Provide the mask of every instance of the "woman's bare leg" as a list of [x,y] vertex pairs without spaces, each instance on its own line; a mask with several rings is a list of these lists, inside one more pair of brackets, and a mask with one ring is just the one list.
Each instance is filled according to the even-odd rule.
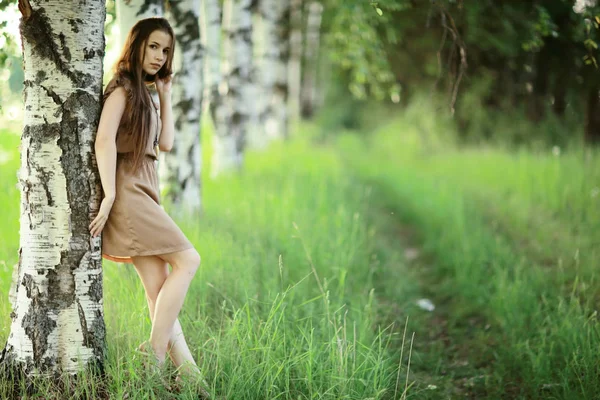
[[156,300],[154,314],[150,343],[157,358],[160,363],[164,362],[173,330],[179,313],[183,305],[190,284],[200,264],[200,256],[194,248],[183,251],[161,255],[161,258],[172,266],[172,271],[163,283]]
[[[133,263],[145,289],[151,321],[154,320],[155,305],[158,294],[169,274],[169,270],[166,262],[160,258],[155,256],[142,256],[133,258]],[[196,364],[185,340],[179,320],[176,320],[170,338],[168,348],[169,355],[177,369],[186,363],[189,363],[195,366]]]

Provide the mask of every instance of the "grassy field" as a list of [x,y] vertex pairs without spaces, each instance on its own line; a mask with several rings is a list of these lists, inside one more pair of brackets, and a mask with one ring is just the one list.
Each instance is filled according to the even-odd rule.
[[[352,138],[341,141],[345,153],[363,179],[378,188],[379,205],[395,211],[400,223],[412,227],[415,238],[429,257],[421,265],[421,281],[430,285],[431,296],[444,306],[430,322],[445,344],[436,355],[455,376],[447,379],[426,366],[421,368],[442,386],[452,383],[450,392],[461,397],[467,393],[476,398],[596,399],[600,391],[598,342],[600,338],[597,310],[600,298],[597,269],[600,258],[600,208],[600,155],[597,151],[572,149],[565,153],[556,148],[543,152],[520,151],[511,153],[491,148],[458,149],[434,132],[434,140],[425,134],[441,127],[409,110],[404,117],[372,136],[368,144]],[[440,337],[431,344],[440,344]]]
[[[366,217],[370,201],[368,189],[347,174],[338,157],[330,150],[312,148],[306,142],[298,141],[291,145],[275,148],[264,154],[249,154],[244,174],[215,181],[205,180],[205,215],[199,220],[182,223],[184,229],[201,253],[203,264],[189,292],[181,319],[188,340],[217,398],[238,399],[398,399],[406,388],[406,363],[401,364],[399,354],[404,325],[390,325],[390,318],[374,290],[377,280],[386,281],[385,272],[397,268],[393,247],[386,249],[388,263],[378,260],[382,249],[375,247],[376,236]],[[191,389],[169,395],[159,383],[148,381],[135,357],[133,349],[150,335],[150,326],[142,288],[132,267],[105,262],[105,316],[108,342],[107,381],[102,385],[85,378],[78,384],[70,383],[61,389],[40,381],[36,390],[44,398],[62,398],[66,395],[92,398],[108,395],[112,398],[194,398]],[[12,158],[4,161],[0,169],[0,205],[4,210],[0,256],[2,263],[0,293],[8,293],[12,265],[17,262],[18,238],[18,193],[15,187],[15,173],[18,162],[17,137],[1,132],[0,148]],[[9,332],[9,308],[4,294],[0,311],[0,340],[3,344]],[[9,382],[0,383],[0,399],[10,396]],[[410,338],[406,338],[404,360],[408,356]]]
[[[213,390],[219,397],[237,399],[400,399],[404,393],[408,399],[595,399],[600,392],[598,308],[600,297],[597,274],[600,212],[600,153],[580,150],[510,151],[493,148],[457,148],[446,120],[425,117],[433,111],[410,106],[403,116],[369,136],[340,135],[334,144],[316,145],[306,139],[275,147],[264,153],[250,153],[243,174],[213,181],[204,177],[204,217],[181,224],[202,255],[203,265],[193,284],[182,313],[182,325]],[[105,263],[105,311],[109,351],[107,381],[99,385],[91,380],[66,385],[71,395],[141,398],[193,398],[191,387],[178,394],[168,394],[159,383],[147,380],[132,350],[149,335],[150,326],[141,285],[131,266]],[[0,206],[5,210],[0,247],[0,293],[6,293],[18,248],[18,193],[15,186],[18,138],[2,132],[0,136]],[[0,304],[0,339],[3,343],[9,331],[9,311],[5,297]],[[47,398],[62,398],[56,389],[41,381],[37,390]],[[430,312],[418,306],[418,300],[429,299],[436,307]],[[9,393],[6,385],[0,384],[0,398]],[[304,126],[305,138],[318,128]],[[206,152],[205,165],[209,165],[210,154]]]

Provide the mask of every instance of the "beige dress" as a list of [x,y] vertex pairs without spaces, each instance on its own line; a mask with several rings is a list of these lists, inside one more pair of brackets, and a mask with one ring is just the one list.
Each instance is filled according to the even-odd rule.
[[[104,258],[117,262],[132,262],[131,257],[165,254],[192,248],[193,246],[183,233],[160,205],[158,180],[156,168],[157,154],[156,150],[161,124],[157,109],[153,114],[151,132],[146,149],[145,156],[138,171],[133,171],[133,134],[129,127],[129,114],[127,106],[117,131],[116,142],[117,151],[116,174],[116,197],[107,221],[102,232],[102,250]],[[119,86],[124,86],[129,95],[131,89],[128,81],[119,81],[113,77],[105,89],[104,100]]]

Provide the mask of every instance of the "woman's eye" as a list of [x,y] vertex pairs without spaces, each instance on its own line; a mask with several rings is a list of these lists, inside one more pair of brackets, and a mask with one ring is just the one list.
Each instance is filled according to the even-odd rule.
[[169,51],[165,49],[164,51],[163,49],[163,52],[164,54],[168,54]]
[[151,49],[155,49],[156,47],[156,45],[152,44],[150,46]]

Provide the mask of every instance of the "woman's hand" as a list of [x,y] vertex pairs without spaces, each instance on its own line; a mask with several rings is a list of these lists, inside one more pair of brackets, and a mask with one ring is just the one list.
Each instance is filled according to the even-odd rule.
[[105,197],[102,201],[99,211],[97,215],[94,219],[89,226],[90,232],[93,237],[99,236],[104,227],[109,215],[112,208],[114,202],[114,198],[109,198]]
[[163,79],[158,78],[158,75],[155,81],[156,87],[158,93],[161,97],[171,92],[172,82],[172,75],[169,75],[169,76]]

